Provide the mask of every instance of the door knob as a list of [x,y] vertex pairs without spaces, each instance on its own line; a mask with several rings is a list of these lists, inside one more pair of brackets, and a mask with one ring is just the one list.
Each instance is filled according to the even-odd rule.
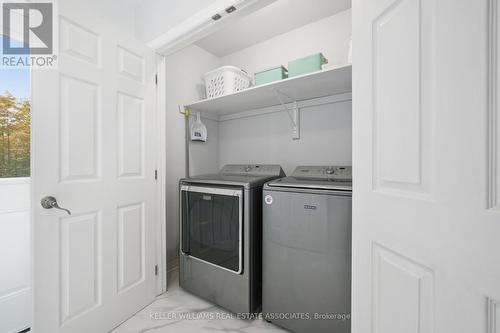
[[55,197],[49,196],[47,196],[41,199],[41,206],[46,209],[50,209],[54,208],[62,210],[66,212],[67,212],[70,216],[71,214],[70,210],[63,208],[59,206]]

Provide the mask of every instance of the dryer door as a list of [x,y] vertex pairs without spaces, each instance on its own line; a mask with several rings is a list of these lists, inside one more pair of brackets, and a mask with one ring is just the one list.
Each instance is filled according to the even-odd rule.
[[242,264],[243,227],[242,214],[242,190],[238,188],[222,188],[191,186],[183,185],[180,190],[181,200],[181,252],[193,258],[241,275],[243,269]]

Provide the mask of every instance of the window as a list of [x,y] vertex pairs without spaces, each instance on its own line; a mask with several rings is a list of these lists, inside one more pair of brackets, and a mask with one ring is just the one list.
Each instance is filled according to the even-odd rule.
[[28,69],[20,68],[14,68],[8,69],[0,67],[0,178],[23,177],[30,177],[30,127],[31,115],[30,92],[30,73]]

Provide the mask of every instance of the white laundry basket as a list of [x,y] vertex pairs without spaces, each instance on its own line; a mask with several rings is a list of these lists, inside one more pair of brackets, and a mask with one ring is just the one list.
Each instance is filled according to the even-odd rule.
[[223,66],[207,73],[204,76],[207,98],[213,98],[240,91],[250,87],[251,78],[245,71],[233,66]]

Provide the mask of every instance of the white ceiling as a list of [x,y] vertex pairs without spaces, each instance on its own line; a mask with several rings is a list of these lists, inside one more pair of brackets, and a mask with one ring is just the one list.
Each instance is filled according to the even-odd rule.
[[351,0],[278,0],[270,5],[247,16],[225,27],[211,35],[200,40],[196,44],[215,55],[221,57],[225,56],[276,36],[310,23],[348,9],[351,7]]
[[138,5],[135,10],[137,36],[143,41],[148,42],[160,36],[194,15],[198,12],[220,1],[214,0],[125,0],[129,2],[136,2]]

